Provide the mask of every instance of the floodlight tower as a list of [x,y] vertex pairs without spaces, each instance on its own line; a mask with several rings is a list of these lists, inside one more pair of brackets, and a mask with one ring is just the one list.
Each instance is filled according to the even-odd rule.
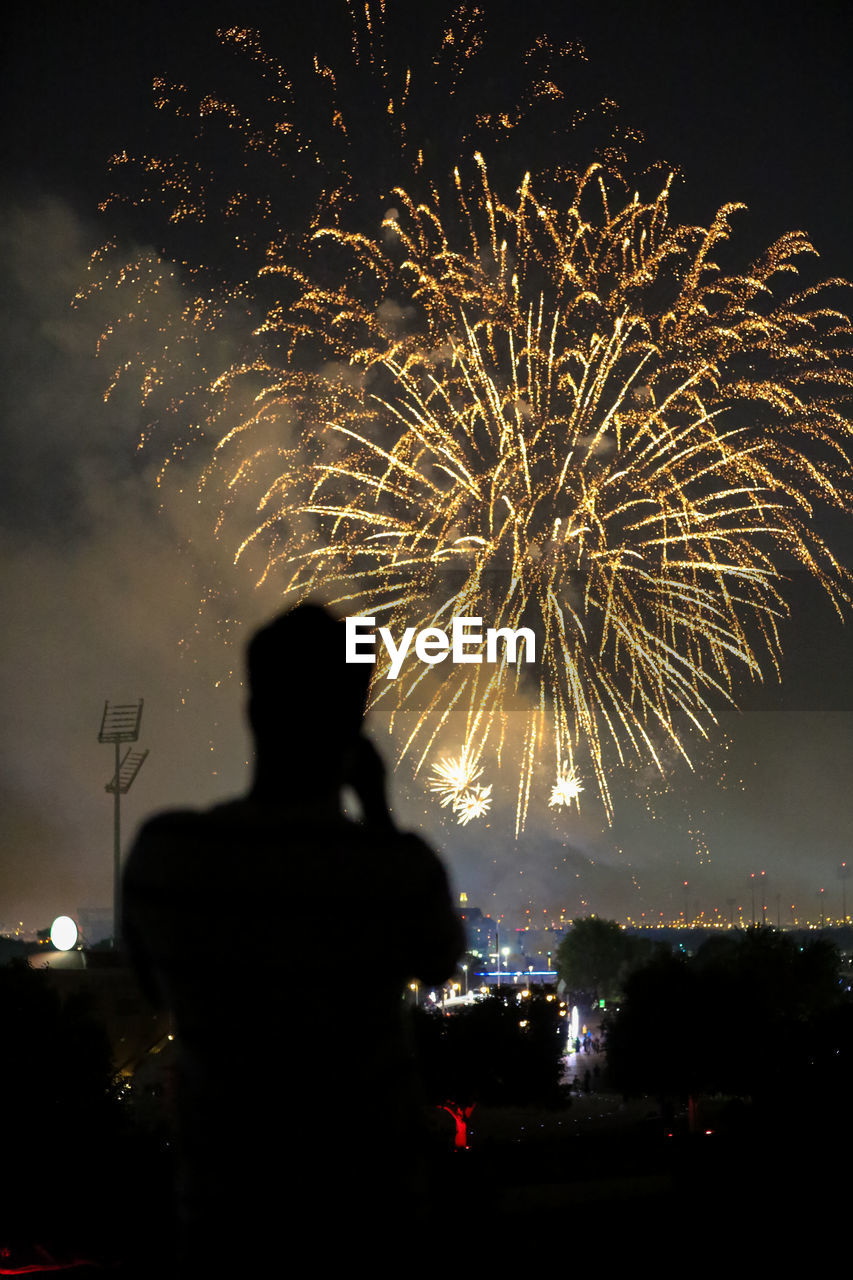
[[121,936],[121,851],[120,800],[122,795],[128,792],[148,754],[148,750],[141,751],[128,748],[122,758],[120,751],[121,745],[138,741],[144,699],[140,698],[132,703],[111,705],[108,700],[105,704],[98,740],[102,743],[113,743],[115,751],[115,772],[104,789],[114,797],[113,901],[114,918],[113,927],[113,949],[118,950]]

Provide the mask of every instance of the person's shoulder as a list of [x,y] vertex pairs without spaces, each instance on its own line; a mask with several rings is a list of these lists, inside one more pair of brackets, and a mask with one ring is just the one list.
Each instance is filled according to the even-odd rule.
[[176,809],[159,813],[146,820],[139,829],[128,855],[124,876],[126,883],[133,883],[156,876],[161,867],[171,863],[195,845],[204,828],[204,813],[191,809]]
[[184,827],[195,824],[204,817],[204,811],[190,808],[167,810],[153,815],[145,821],[140,829],[140,833],[167,831],[174,827]]
[[416,858],[425,863],[440,862],[438,856],[431,846],[417,833],[410,831],[400,831],[395,833],[396,840],[412,858]]
[[205,815],[201,811],[190,809],[176,809],[155,814],[143,823],[137,834],[134,847],[144,847],[153,842],[159,843],[173,838],[182,839],[203,825]]
[[424,838],[412,831],[396,831],[389,833],[388,838],[392,846],[392,853],[409,875],[423,881],[444,881],[446,877],[444,866],[440,857]]
[[167,840],[173,837],[183,839],[194,834],[202,835],[208,829],[232,818],[238,820],[246,807],[246,802],[241,800],[234,800],[219,803],[207,809],[184,808],[164,811],[154,815],[145,821],[140,828],[135,843]]

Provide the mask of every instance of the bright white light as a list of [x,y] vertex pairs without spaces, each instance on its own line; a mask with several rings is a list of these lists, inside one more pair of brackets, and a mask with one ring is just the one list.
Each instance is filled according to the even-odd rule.
[[69,951],[75,947],[78,936],[77,927],[73,919],[67,916],[59,916],[53,922],[50,933],[50,939],[55,948],[60,951]]
[[564,765],[562,770],[557,779],[552,791],[549,803],[550,807],[566,806],[578,801],[578,797],[584,789],[575,771],[568,765]]

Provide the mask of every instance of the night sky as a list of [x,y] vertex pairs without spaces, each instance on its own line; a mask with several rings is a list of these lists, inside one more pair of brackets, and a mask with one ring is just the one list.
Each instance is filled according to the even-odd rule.
[[[252,4],[88,4],[17,7],[6,20],[4,195],[2,201],[4,411],[0,522],[4,567],[2,615],[3,746],[0,767],[0,927],[44,928],[57,913],[110,903],[113,801],[103,791],[112,771],[112,750],[96,742],[104,700],[145,699],[141,744],[152,752],[123,808],[126,838],[144,815],[164,806],[208,803],[245,786],[249,748],[242,710],[242,646],[251,629],[277,609],[275,589],[256,591],[240,567],[229,567],[215,545],[211,514],[179,469],[166,490],[157,489],[158,443],[136,450],[147,415],[126,391],[103,404],[106,363],[94,360],[95,339],[109,312],[108,300],[82,311],[69,306],[92,252],[113,230],[96,209],[108,188],[107,159],[115,150],[145,148],[152,77],[166,68],[205,70],[216,25],[256,23],[278,52],[335,39],[344,28],[345,4],[310,5],[307,32],[295,6]],[[730,898],[750,912],[749,872],[766,870],[770,914],[816,918],[822,886],[828,911],[840,915],[839,863],[850,854],[853,699],[846,628],[809,584],[798,584],[784,635],[783,684],[745,691],[740,712],[723,712],[706,750],[694,751],[695,774],[678,768],[666,796],[648,773],[627,773],[614,786],[618,817],[609,830],[592,804],[558,818],[539,812],[516,843],[509,808],[465,829],[443,824],[438,810],[401,771],[394,800],[400,820],[432,835],[468,901],[514,921],[529,908],[651,919],[678,914],[688,880],[689,910],[728,914]],[[851,256],[851,30],[848,4],[506,4],[487,1],[486,11],[510,49],[540,29],[587,46],[589,79],[646,136],[648,152],[682,170],[673,203],[678,220],[705,222],[726,201],[745,202],[733,244],[743,260],[788,229],[805,229],[821,254],[817,277],[853,276]],[[853,564],[851,525],[828,515],[825,531],[840,559]],[[215,562],[217,597],[208,600]]]

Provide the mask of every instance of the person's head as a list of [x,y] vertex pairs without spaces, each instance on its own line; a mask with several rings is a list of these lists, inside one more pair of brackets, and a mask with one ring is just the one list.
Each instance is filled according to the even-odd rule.
[[321,767],[327,774],[339,772],[342,756],[361,729],[372,667],[363,664],[346,664],[344,626],[324,608],[306,603],[284,613],[256,633],[248,645],[249,719],[254,736],[259,764],[275,764],[301,775]]

